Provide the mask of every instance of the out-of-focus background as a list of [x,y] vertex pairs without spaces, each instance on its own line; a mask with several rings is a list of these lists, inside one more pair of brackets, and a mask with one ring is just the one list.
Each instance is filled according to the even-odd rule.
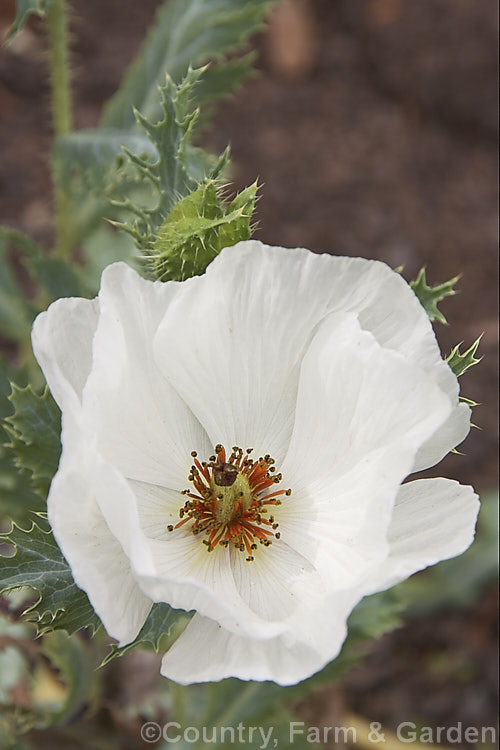
[[[288,0],[274,10],[266,31],[253,41],[259,52],[257,75],[232,99],[219,106],[212,128],[203,134],[203,143],[219,153],[229,140],[232,146],[232,179],[239,190],[259,177],[263,186],[257,212],[259,238],[268,243],[380,259],[394,267],[403,265],[405,278],[412,279],[425,264],[429,283],[438,283],[461,273],[459,293],[441,305],[450,325],[435,324],[444,354],[462,339],[467,347],[482,332],[483,362],[462,378],[462,393],[481,404],[473,410],[477,426],[461,449],[463,455],[449,455],[438,472],[473,485],[486,497],[497,489],[497,347],[497,5],[491,0]],[[302,715],[313,724],[332,724],[343,709],[392,726],[405,719],[433,725],[496,726],[496,634],[497,588],[488,586],[444,609],[436,602],[403,628],[375,643],[364,666],[353,670],[335,688],[327,688],[301,706]],[[51,192],[47,153],[51,128],[43,25],[33,18],[11,46],[0,50],[0,221],[30,233],[47,246],[51,239]],[[77,128],[96,125],[103,104],[115,90],[126,67],[136,53],[160,0],[88,0],[72,4],[72,54]],[[3,39],[14,14],[14,0],[1,0],[0,35]],[[119,679],[113,687],[118,704],[128,699]]]

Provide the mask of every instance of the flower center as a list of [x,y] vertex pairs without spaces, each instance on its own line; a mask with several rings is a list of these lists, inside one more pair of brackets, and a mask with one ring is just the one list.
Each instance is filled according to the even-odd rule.
[[189,498],[180,511],[181,521],[174,526],[169,524],[168,530],[172,531],[192,521],[192,534],[204,533],[207,538],[202,541],[210,552],[219,544],[226,547],[231,544],[241,551],[249,553],[245,560],[254,561],[253,553],[259,543],[268,547],[274,539],[279,539],[278,524],[272,515],[268,515],[271,506],[281,504],[280,495],[291,495],[291,490],[271,490],[273,486],[281,481],[283,475],[275,474],[274,459],[267,455],[255,461],[249,457],[253,449],[244,450],[234,446],[228,459],[223,445],[217,445],[208,463],[199,461],[196,452],[191,452],[194,461],[188,478],[195,490],[187,489],[182,493]]

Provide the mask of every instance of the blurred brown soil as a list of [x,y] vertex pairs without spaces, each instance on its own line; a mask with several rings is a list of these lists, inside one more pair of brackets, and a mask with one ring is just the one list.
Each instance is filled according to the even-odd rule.
[[[460,292],[442,305],[450,326],[438,326],[438,337],[445,353],[461,339],[468,345],[482,332],[483,362],[462,379],[464,395],[482,403],[474,410],[474,422],[479,425],[461,449],[465,456],[449,455],[438,471],[485,491],[497,486],[497,348],[497,8],[494,0],[420,0],[293,0],[273,15],[268,32],[254,41],[260,50],[259,73],[230,101],[223,103],[204,142],[218,152],[232,142],[234,186],[241,188],[259,177],[263,187],[258,210],[258,237],[270,243],[384,260],[394,267],[404,264],[404,275],[412,279],[425,263],[429,282],[438,283],[461,273]],[[486,597],[476,613],[451,613],[412,624],[376,644],[366,667],[350,676],[343,685],[343,700],[366,716],[393,723],[409,713],[434,723],[492,723],[495,713],[491,653],[494,641],[491,598]],[[49,96],[42,24],[33,21],[11,47],[0,49],[0,196],[0,221],[35,234],[42,242],[50,242],[50,184],[46,156],[50,140]],[[135,54],[160,0],[89,0],[74,5],[72,22],[76,127],[96,125],[102,105],[116,88],[125,67]],[[13,14],[14,0],[5,0],[0,7],[0,36]],[[433,652],[442,654],[441,668],[420,669]]]

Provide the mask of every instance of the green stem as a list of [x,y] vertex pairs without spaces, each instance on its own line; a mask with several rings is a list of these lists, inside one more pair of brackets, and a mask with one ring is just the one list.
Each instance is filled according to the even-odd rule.
[[[65,0],[49,0],[47,11],[47,24],[49,43],[51,87],[54,138],[66,135],[72,131],[72,121],[68,46],[68,24],[66,4]],[[55,245],[55,251],[59,256],[66,257],[71,253],[70,239],[69,198],[61,183],[60,175],[54,155],[52,155],[52,175],[54,190],[56,234]]]

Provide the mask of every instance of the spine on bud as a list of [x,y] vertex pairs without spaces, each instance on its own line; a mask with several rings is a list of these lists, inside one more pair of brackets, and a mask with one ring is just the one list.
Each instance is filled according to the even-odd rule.
[[191,193],[179,201],[170,212],[159,229],[151,256],[154,272],[157,278],[163,281],[172,280],[181,281],[204,272],[209,264],[223,248],[251,238],[253,229],[251,222],[257,198],[258,184],[254,183],[240,193],[228,204],[224,202],[215,180],[208,180]]

